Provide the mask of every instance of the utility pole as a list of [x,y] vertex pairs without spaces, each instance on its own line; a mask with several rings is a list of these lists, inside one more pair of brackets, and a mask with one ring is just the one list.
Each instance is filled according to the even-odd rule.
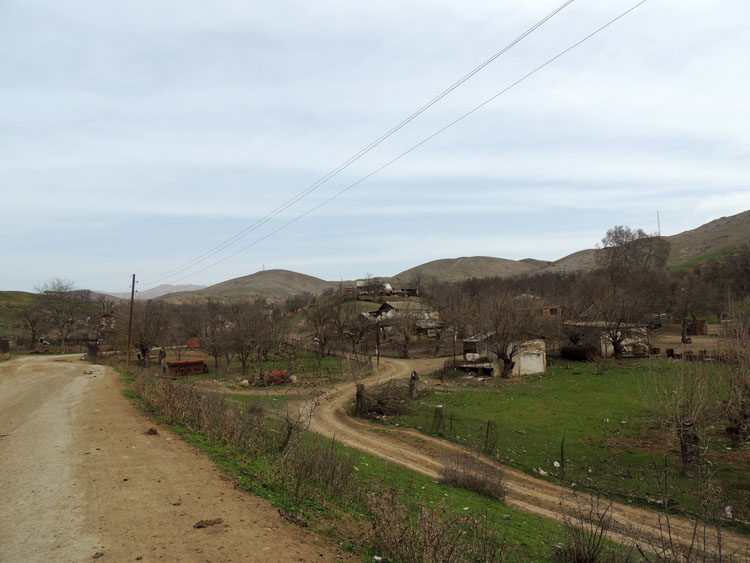
[[133,316],[134,300],[135,274],[132,275],[131,296],[130,302],[129,321],[128,330],[127,353],[126,368],[126,372],[129,373],[130,367],[131,342],[132,334],[132,326]]

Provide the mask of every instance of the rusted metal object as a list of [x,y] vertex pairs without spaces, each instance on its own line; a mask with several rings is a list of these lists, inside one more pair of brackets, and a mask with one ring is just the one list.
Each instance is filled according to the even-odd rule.
[[208,373],[208,365],[202,360],[184,360],[182,361],[177,361],[167,362],[167,367],[170,374],[175,375],[186,375],[198,373]]

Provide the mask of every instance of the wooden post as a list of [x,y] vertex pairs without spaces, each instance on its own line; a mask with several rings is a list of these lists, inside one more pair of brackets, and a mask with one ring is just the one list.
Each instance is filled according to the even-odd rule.
[[416,371],[412,371],[409,384],[409,397],[410,401],[415,401],[417,398],[419,377]]
[[133,318],[134,298],[135,275],[133,273],[132,278],[131,294],[130,305],[129,318],[128,333],[127,350],[126,369],[126,373],[129,373],[130,367],[131,339],[132,341],[132,324]]

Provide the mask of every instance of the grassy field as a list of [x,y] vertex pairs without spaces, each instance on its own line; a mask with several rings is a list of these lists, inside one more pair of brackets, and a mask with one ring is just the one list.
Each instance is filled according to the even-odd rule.
[[[371,532],[374,520],[367,503],[368,495],[379,495],[385,490],[400,490],[408,510],[414,517],[420,504],[450,514],[475,520],[497,540],[506,543],[510,561],[548,562],[552,548],[564,540],[565,529],[558,524],[520,512],[497,501],[463,489],[443,484],[422,475],[344,446],[312,433],[301,434],[290,451],[259,453],[256,448],[246,449],[230,445],[186,425],[171,424],[148,406],[131,388],[124,393],[150,414],[169,426],[187,441],[209,455],[217,465],[235,478],[241,488],[269,500],[276,506],[300,517],[318,532],[332,537],[344,547],[360,554],[363,561],[372,561],[374,555],[385,555]],[[290,474],[287,456],[296,449],[319,453],[332,447],[352,464],[353,471],[345,494],[333,494],[325,488],[310,482],[304,484],[301,492],[295,488],[294,476]],[[132,378],[122,373],[126,385],[132,385]],[[226,397],[241,400],[247,397]],[[266,420],[274,425],[274,418]]]
[[31,293],[11,291],[0,291],[0,337],[13,338],[23,333],[21,312],[24,307],[32,303],[37,296]]
[[[299,379],[320,382],[335,383],[340,381],[342,377],[343,360],[338,357],[331,356],[323,358],[319,367],[315,353],[311,351],[301,350],[290,361],[275,351],[271,351],[267,361],[262,362],[252,361],[248,363],[248,376],[243,376],[240,362],[235,359],[228,367],[222,362],[217,372],[212,358],[204,352],[192,352],[183,355],[183,359],[193,359],[202,358],[206,363],[209,369],[208,373],[192,375],[187,378],[198,380],[204,379],[217,380],[224,382],[233,383],[245,378],[253,374],[258,375],[261,369],[265,372],[270,372],[274,370],[285,370]],[[172,357],[168,357],[168,361],[172,361]]]
[[[682,476],[678,442],[663,425],[656,404],[651,400],[652,376],[675,377],[680,364],[635,360],[609,364],[610,368],[598,373],[596,364],[568,362],[550,366],[546,374],[498,385],[490,381],[480,386],[440,385],[421,399],[410,414],[388,418],[386,422],[415,428],[428,434],[440,436],[482,451],[501,462],[529,473],[546,472],[549,479],[569,485],[573,483],[639,505],[658,507],[655,501],[664,497],[659,479],[667,474],[670,485],[668,496],[676,501],[680,510],[695,514],[701,511],[698,498],[705,483]],[[732,451],[717,419],[706,440],[712,483],[720,488],[722,498],[739,512],[745,512],[750,504],[750,458],[747,451]],[[561,448],[563,438],[565,475],[563,479]]]

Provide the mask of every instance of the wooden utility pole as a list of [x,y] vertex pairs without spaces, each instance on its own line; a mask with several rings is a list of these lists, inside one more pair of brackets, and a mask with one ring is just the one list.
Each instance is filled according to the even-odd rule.
[[126,372],[129,373],[130,367],[131,342],[132,334],[132,324],[133,318],[134,300],[135,274],[132,275],[131,295],[130,304],[129,319],[128,332],[127,351],[126,368]]

